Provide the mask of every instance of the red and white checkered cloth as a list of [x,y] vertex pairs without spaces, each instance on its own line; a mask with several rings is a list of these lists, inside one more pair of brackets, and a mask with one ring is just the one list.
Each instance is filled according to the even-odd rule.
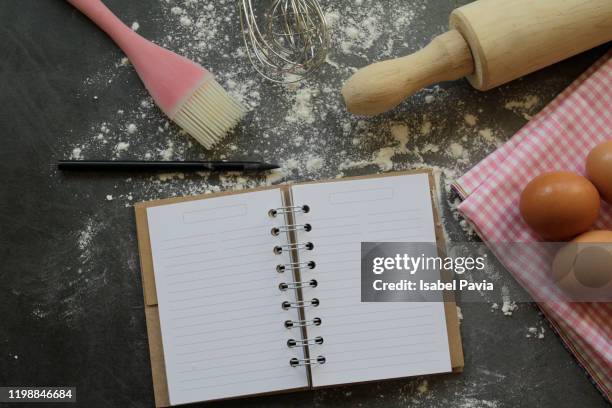
[[[612,50],[608,53],[564,91],[505,144],[458,180],[453,186],[465,200],[458,206],[462,214],[472,223],[484,242],[534,242],[539,240],[524,222],[519,213],[519,197],[526,184],[537,175],[548,171],[563,170],[585,174],[585,158],[594,146],[606,140],[612,140]],[[535,299],[551,299],[538,304],[566,345],[590,374],[605,396],[610,400],[612,391],[612,303],[567,303],[547,285],[542,284],[543,275],[550,271],[551,257],[534,250],[529,257],[514,259],[510,253],[496,253],[497,257]],[[612,206],[603,202],[600,217],[596,225],[597,229],[612,229]]]

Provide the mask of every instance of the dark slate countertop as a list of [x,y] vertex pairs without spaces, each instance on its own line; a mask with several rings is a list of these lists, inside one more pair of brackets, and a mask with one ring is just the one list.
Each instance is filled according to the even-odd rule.
[[[106,0],[112,10],[146,37],[203,63],[217,74],[219,82],[251,109],[245,121],[212,151],[206,151],[177,130],[157,111],[128,62],[113,42],[64,1],[5,0],[0,3],[0,75],[1,174],[0,231],[0,385],[76,385],[79,407],[152,407],[153,397],[132,204],[139,201],[291,181],[314,180],[432,166],[438,174],[442,215],[449,240],[477,240],[455,209],[458,200],[447,186],[510,137],[606,50],[600,47],[486,93],[475,91],[463,80],[427,88],[390,113],[372,119],[356,118],[345,112],[339,94],[340,87],[355,69],[377,60],[412,53],[444,30],[455,1],[324,1],[335,39],[327,61],[317,75],[300,85],[286,86],[269,84],[254,74],[243,52],[234,2],[161,0],[133,1]],[[502,300],[493,298],[461,305],[465,368],[461,375],[442,375],[214,403],[206,406],[293,407],[320,406],[415,407],[602,407],[608,405],[532,303],[520,303],[510,317],[492,306]],[[277,161],[283,165],[283,172],[260,179],[238,176],[94,174],[61,175],[52,166],[56,159],[69,158],[243,159]]]

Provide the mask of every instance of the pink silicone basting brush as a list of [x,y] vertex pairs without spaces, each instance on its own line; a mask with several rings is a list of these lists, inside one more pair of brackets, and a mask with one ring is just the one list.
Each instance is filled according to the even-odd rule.
[[139,35],[124,24],[99,0],[66,0],[87,16],[111,37],[125,53],[135,68],[147,89],[163,112],[204,146],[209,149],[224,136],[245,114],[244,108],[229,96],[215,80],[213,75],[198,64],[152,43]]

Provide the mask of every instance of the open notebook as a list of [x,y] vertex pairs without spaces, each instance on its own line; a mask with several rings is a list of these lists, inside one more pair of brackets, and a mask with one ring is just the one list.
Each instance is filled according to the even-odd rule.
[[434,193],[431,172],[423,171],[269,187],[252,190],[142,203],[136,205],[136,214],[156,405],[165,406],[360,382],[372,381],[461,370],[463,359],[456,312],[454,303],[360,303],[360,242],[365,241],[384,241],[441,242],[440,230],[433,204]]

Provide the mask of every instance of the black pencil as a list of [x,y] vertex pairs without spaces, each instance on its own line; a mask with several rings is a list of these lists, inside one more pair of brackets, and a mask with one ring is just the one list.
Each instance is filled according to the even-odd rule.
[[64,171],[136,171],[157,172],[161,171],[166,172],[201,171],[214,172],[261,172],[279,168],[281,166],[261,162],[241,161],[130,161],[108,160],[60,160],[57,165],[58,169]]

